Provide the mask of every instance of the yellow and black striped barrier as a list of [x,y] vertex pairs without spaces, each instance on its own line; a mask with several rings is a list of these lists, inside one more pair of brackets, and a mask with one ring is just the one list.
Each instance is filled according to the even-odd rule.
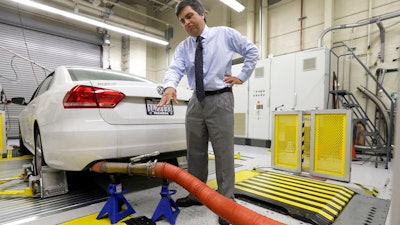
[[311,221],[316,224],[323,225],[332,224],[335,219],[351,199],[355,193],[346,187],[301,177],[273,172],[263,172],[258,175],[235,184],[235,188],[238,195],[255,199],[284,208],[285,208],[290,215],[304,221]]

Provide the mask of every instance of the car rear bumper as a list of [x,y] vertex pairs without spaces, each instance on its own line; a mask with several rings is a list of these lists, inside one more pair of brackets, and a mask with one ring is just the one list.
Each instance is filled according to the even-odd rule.
[[186,150],[185,124],[166,124],[136,125],[112,125],[102,122],[96,122],[96,126],[79,126],[82,128],[63,126],[63,130],[57,130],[50,125],[41,128],[42,141],[44,157],[47,164],[51,167],[57,169],[71,171],[77,171],[84,170],[90,164],[95,161],[130,157],[150,153],[157,151],[164,153]]

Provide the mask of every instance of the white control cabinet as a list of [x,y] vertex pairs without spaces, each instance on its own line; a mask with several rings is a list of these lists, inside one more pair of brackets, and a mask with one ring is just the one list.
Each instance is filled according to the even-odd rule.
[[325,109],[329,94],[329,81],[328,77],[329,63],[328,51],[325,47],[313,49],[279,56],[272,58],[271,67],[271,109],[288,111],[293,110],[308,110]]
[[[273,111],[283,111],[306,110],[326,109],[329,95],[329,50],[324,47],[304,51],[277,56],[258,61],[254,73],[245,84],[234,88],[235,102],[235,123],[244,124],[245,129],[241,128],[241,135],[237,134],[235,125],[235,135],[252,139],[270,140],[272,131],[271,122],[271,116]],[[233,74],[237,75],[243,64],[233,65]]]
[[311,110],[326,109],[329,95],[329,52],[327,48],[322,47],[322,48],[313,49],[296,53],[295,85],[294,93],[295,99],[294,110]]
[[269,74],[271,78],[271,111],[282,110],[293,110],[295,103],[295,88],[296,56],[295,52],[291,54],[283,55],[271,58],[271,73]]
[[266,140],[266,137],[270,137],[270,79],[271,59],[265,59],[257,62],[257,64],[253,75],[249,79],[249,99],[248,106],[249,110],[248,123],[248,138],[253,139],[257,139]]
[[[234,85],[233,89],[234,99],[234,103],[235,123],[234,127],[235,131],[234,130],[235,137],[247,138],[248,136],[248,108],[249,102],[248,98],[249,94],[249,83],[248,81],[241,85]],[[243,65],[244,64],[237,64],[232,66],[232,74],[233,76],[237,76],[240,72]]]

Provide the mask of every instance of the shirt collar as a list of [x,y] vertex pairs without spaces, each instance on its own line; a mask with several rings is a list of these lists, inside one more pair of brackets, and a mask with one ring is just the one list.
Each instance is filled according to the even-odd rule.
[[[206,24],[205,26],[202,33],[199,35],[205,39],[207,39],[209,30],[209,28]],[[198,37],[195,37],[191,36],[192,39],[195,43],[197,38]]]

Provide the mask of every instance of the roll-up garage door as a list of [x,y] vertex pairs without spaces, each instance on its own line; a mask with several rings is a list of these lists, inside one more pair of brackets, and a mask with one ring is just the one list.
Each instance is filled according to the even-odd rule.
[[[38,84],[56,67],[60,65],[73,65],[97,67],[101,67],[101,45],[82,41],[76,38],[70,38],[66,36],[60,36],[55,32],[44,32],[28,27],[15,26],[9,23],[2,23],[0,18],[0,83],[4,92],[3,101],[5,98],[10,99],[13,97],[24,97],[28,102],[31,97]],[[0,104],[0,110],[4,111],[6,122],[7,120],[7,134],[8,138],[17,138],[19,133],[18,122],[18,116],[23,107],[15,104]],[[36,63],[31,63],[23,58],[31,60]],[[43,69],[42,66],[50,70]]]

